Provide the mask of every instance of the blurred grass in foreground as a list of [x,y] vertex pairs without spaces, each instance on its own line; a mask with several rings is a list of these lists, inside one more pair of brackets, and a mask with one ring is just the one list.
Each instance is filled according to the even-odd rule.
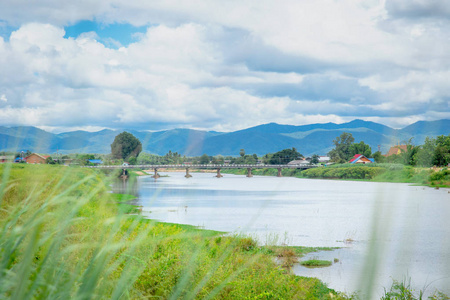
[[1,185],[0,192],[0,298],[23,299],[134,299],[138,298],[185,299],[342,299],[346,297],[328,288],[317,279],[294,276],[274,262],[273,255],[246,237],[226,237],[217,232],[197,229],[193,227],[159,223],[133,215],[126,215],[117,198],[110,193],[104,175],[95,170],[46,165],[0,164]]

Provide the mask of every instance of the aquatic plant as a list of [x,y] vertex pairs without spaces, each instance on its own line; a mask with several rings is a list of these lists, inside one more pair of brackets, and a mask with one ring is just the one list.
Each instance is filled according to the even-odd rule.
[[304,266],[311,267],[324,267],[332,265],[332,262],[327,260],[326,260],[310,259],[312,260],[301,261],[300,264]]

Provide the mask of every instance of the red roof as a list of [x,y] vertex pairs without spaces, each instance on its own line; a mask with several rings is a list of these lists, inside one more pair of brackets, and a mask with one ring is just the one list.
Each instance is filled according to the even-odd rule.
[[33,153],[31,154],[24,159],[27,159],[33,155],[39,156],[40,157],[44,159],[46,159],[51,156],[47,155],[42,155],[35,153]]
[[395,155],[399,154],[403,152],[407,152],[407,145],[397,145],[399,146],[394,146],[390,148],[388,152],[385,156],[387,157],[388,156]]
[[354,161],[360,157],[364,155],[360,154],[355,154],[351,160],[348,162],[353,162]]

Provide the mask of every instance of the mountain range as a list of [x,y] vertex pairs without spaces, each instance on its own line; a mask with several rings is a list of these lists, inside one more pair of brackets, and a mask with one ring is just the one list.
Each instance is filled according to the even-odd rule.
[[[313,124],[299,126],[270,123],[232,132],[224,132],[204,131],[188,129],[174,129],[155,132],[126,130],[136,136],[143,143],[143,151],[159,155],[163,155],[170,151],[189,156],[197,156],[206,153],[210,155],[238,156],[240,149],[244,149],[247,154],[255,154],[260,155],[276,152],[283,149],[295,147],[299,152],[306,156],[314,154],[325,155],[333,148],[333,140],[343,132],[348,132],[352,134],[356,142],[363,141],[371,146],[373,153],[379,149],[385,154],[391,146],[403,143],[412,138],[412,144],[421,145],[427,136],[431,137],[450,134],[450,119],[434,121],[420,121],[401,129],[394,129],[378,123],[356,119],[347,123],[337,124],[333,123]],[[110,153],[110,146],[114,139],[123,130],[104,130],[96,132],[76,131],[54,134],[35,127],[24,126],[12,127],[0,127],[0,151],[23,151],[27,150],[40,153]]]

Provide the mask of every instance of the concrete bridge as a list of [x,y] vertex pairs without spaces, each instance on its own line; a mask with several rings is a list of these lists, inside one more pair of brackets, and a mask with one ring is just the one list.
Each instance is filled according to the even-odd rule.
[[195,169],[195,170],[210,169],[217,170],[217,175],[214,177],[220,178],[224,176],[221,173],[221,169],[247,169],[247,177],[252,177],[252,169],[272,168],[276,168],[278,170],[277,177],[282,177],[281,170],[286,168],[291,169],[306,169],[315,168],[318,166],[312,165],[292,165],[282,164],[278,165],[246,164],[224,164],[226,165],[218,164],[210,164],[206,165],[198,164],[193,165],[179,164],[172,164],[170,165],[115,165],[93,166],[86,166],[87,168],[106,169],[122,169],[125,174],[125,170],[130,169],[137,168],[145,170],[154,170],[153,178],[159,178],[158,169],[185,169],[186,173],[185,177],[188,178],[193,177],[190,174],[190,170]]

